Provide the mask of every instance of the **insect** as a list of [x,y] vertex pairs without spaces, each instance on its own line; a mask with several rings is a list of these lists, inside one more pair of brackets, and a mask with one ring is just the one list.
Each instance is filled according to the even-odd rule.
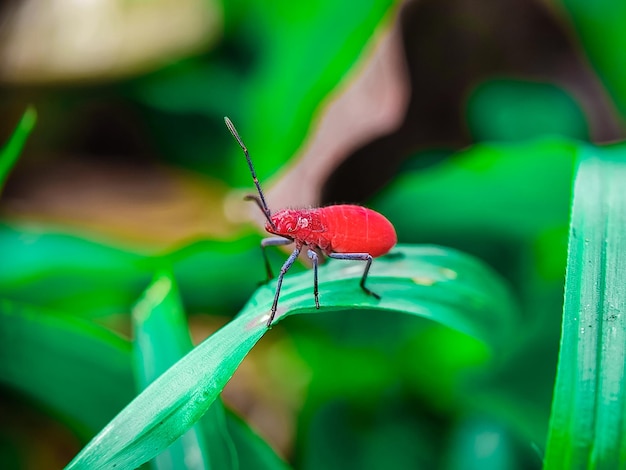
[[241,148],[246,158],[258,195],[248,195],[244,199],[254,201],[264,214],[267,221],[265,228],[267,232],[275,236],[262,239],[261,246],[268,280],[272,280],[273,276],[266,250],[268,246],[279,246],[295,243],[295,248],[281,268],[277,281],[276,290],[267,326],[271,327],[276,312],[282,284],[284,276],[305,246],[313,266],[315,307],[319,309],[318,276],[319,253],[336,259],[365,261],[365,267],[360,283],[361,290],[379,300],[379,295],[367,288],[365,284],[373,258],[386,254],[397,242],[396,232],[392,224],[381,214],[365,207],[354,205],[334,205],[320,208],[300,209],[284,209],[272,214],[267,204],[248,151],[230,119],[225,117],[225,124]]

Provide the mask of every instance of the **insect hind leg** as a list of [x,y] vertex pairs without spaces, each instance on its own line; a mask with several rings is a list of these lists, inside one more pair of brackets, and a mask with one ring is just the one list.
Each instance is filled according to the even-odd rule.
[[367,294],[372,296],[380,301],[380,296],[365,286],[365,284],[373,259],[371,255],[367,253],[332,253],[328,255],[331,258],[345,260],[353,260],[366,261],[366,266],[362,277],[360,282],[360,286],[363,291]]

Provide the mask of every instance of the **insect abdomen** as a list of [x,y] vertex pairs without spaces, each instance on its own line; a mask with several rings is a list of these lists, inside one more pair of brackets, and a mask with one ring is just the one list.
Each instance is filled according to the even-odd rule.
[[365,207],[353,205],[336,205],[319,209],[323,222],[327,229],[326,238],[331,242],[330,251],[341,253],[368,253],[374,257],[380,256],[388,252],[397,242],[396,232],[392,224],[381,214]]

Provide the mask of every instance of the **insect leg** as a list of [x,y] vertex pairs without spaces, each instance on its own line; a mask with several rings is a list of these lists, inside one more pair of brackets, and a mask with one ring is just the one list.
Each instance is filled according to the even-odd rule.
[[268,256],[266,251],[266,247],[271,246],[278,246],[287,245],[294,242],[293,240],[278,236],[276,237],[270,237],[262,239],[261,244],[261,248],[262,252],[267,275],[265,283],[274,278]]
[[314,283],[314,296],[316,308],[319,309],[318,283],[318,267],[319,257],[315,251],[309,249],[307,252],[308,257],[312,260],[313,265]]
[[293,264],[297,258],[301,250],[300,246],[296,246],[296,247],[292,253],[286,261],[281,268],[280,273],[277,279],[277,283],[275,295],[273,303],[271,309],[270,317],[267,322],[267,326],[270,327],[274,318],[277,309],[278,301],[283,280],[284,276],[289,269]]
[[371,255],[367,253],[332,253],[327,256],[337,259],[350,260],[357,260],[366,261],[366,266],[362,277],[360,282],[360,286],[364,292],[376,298],[376,299],[380,299],[380,296],[369,289],[365,286],[365,282],[373,259]]

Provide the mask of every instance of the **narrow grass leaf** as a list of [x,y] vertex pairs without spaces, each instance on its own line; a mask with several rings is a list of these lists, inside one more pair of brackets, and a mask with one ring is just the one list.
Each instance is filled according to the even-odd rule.
[[0,152],[0,191],[1,191],[11,170],[17,161],[28,136],[31,132],[36,122],[36,110],[30,106],[25,112],[8,142]]
[[565,294],[565,301],[560,354],[545,462],[545,469],[578,468],[623,468],[626,461],[626,194],[626,145],[621,145],[603,148],[587,147],[582,152],[575,182]]
[[227,412],[227,423],[229,432],[235,441],[237,448],[239,469],[244,470],[253,468],[257,470],[286,470],[290,468],[283,460],[279,458],[272,448],[246,424],[243,420],[233,413]]
[[[138,381],[142,390],[193,348],[186,319],[177,286],[171,274],[165,272],[156,276],[154,280],[135,307],[132,314],[135,336],[135,369]],[[216,468],[228,470],[238,468],[237,459],[237,451],[228,431],[226,414],[219,397],[199,422],[166,450],[155,458],[155,468],[203,469]]]
[[159,454],[201,418],[215,400],[247,353],[266,331],[265,324],[253,320],[260,311],[253,311],[248,315],[238,317],[184,357],[153,382],[93,439],[69,465],[67,469],[135,468]]
[[[358,285],[363,269],[363,263],[334,261],[320,269],[320,300],[325,311],[360,309],[404,312],[427,318],[482,340],[495,349],[504,347],[514,333],[518,318],[516,309],[506,288],[497,275],[478,261],[458,252],[437,247],[398,246],[389,256],[375,260],[368,285],[383,297],[380,301],[364,294]],[[157,455],[190,428],[210,407],[247,353],[267,330],[265,326],[275,287],[274,283],[259,289],[240,315],[193,350],[151,384],[93,439],[69,465],[68,469],[132,468],[138,466]],[[306,272],[286,278],[277,321],[289,314],[316,312],[312,297],[312,273]]]
[[[144,389],[178,360],[192,349],[192,345],[185,316],[176,285],[170,275],[165,273],[157,275],[132,311],[132,317],[134,337],[133,348],[136,380],[139,391]],[[160,470],[174,468],[200,470],[211,468],[205,444],[206,440],[202,429],[196,424],[162,453],[155,457],[153,464],[155,468]]]

